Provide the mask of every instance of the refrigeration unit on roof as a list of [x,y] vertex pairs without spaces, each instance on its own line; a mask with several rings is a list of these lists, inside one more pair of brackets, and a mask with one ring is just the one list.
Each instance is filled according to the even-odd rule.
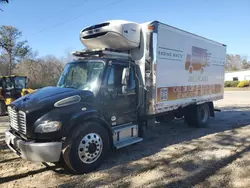
[[140,41],[141,29],[140,25],[135,23],[121,20],[114,20],[110,21],[104,22],[103,23],[91,26],[83,29],[80,33],[80,39],[82,43],[89,50],[99,48],[108,48],[118,50],[129,50],[133,48],[139,47]]

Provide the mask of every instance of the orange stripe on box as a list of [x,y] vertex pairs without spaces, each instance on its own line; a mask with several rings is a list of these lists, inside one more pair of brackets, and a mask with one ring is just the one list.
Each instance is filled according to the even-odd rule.
[[197,85],[183,86],[169,87],[157,88],[157,102],[167,101],[171,101],[181,99],[190,98],[199,96],[203,96],[220,93],[223,91],[223,85],[219,84],[215,84],[211,85]]

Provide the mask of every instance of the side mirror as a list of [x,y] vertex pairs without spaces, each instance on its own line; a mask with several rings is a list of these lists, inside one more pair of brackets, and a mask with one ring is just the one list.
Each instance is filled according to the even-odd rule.
[[129,70],[130,72],[129,68],[125,68],[123,69],[122,78],[122,85],[127,85],[128,80],[129,76]]
[[130,71],[130,69],[129,68],[125,68],[124,70],[123,68],[122,79],[122,93],[127,93],[127,88]]

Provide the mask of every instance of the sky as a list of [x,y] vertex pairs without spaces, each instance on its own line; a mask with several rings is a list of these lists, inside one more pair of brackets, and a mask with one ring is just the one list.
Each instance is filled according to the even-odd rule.
[[69,0],[46,0],[40,1],[36,0],[10,0],[10,4],[0,4],[3,11],[0,11],[0,25],[10,25],[15,27],[22,31],[23,35],[22,39],[27,40],[34,51],[37,51],[39,56],[43,56],[52,54],[58,57],[64,56],[68,53],[75,50],[79,50],[84,48],[79,39],[79,33],[82,28],[109,20],[118,19],[131,21],[141,23],[156,20],[199,35],[222,43],[227,45],[227,53],[234,54],[239,54],[250,58],[250,0],[154,0]]

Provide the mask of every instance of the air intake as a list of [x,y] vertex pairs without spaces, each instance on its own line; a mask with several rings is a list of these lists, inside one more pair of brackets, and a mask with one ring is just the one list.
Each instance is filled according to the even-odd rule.
[[108,23],[105,23],[94,25],[90,27],[88,27],[81,31],[84,32],[90,30],[96,29],[110,25],[110,23],[106,22]]
[[97,33],[95,34],[82,37],[84,39],[88,39],[95,38],[103,36],[107,34],[107,32],[103,32],[101,33]]

